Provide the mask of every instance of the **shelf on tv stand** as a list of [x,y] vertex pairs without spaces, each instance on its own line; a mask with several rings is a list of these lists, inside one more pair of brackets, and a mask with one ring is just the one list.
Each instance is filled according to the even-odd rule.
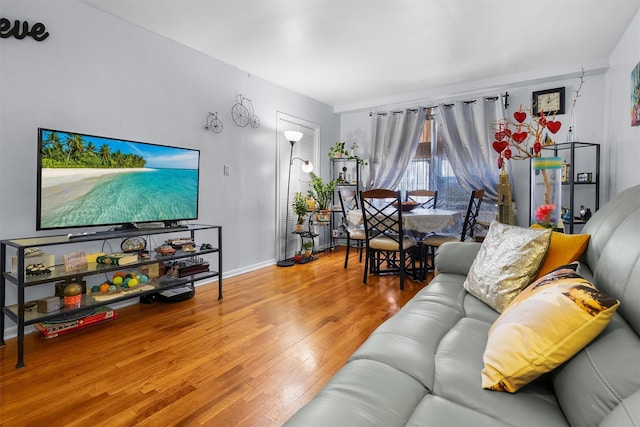
[[[5,332],[5,316],[17,324],[18,354],[16,368],[24,367],[24,332],[26,326],[78,312],[150,294],[161,290],[189,284],[193,286],[196,281],[212,278],[218,278],[218,300],[222,299],[222,226],[190,224],[180,228],[140,228],[116,231],[96,232],[74,235],[73,239],[66,235],[43,236],[0,240],[0,326],[1,331],[0,346],[4,346]],[[50,285],[64,280],[87,277],[122,270],[127,270],[162,262],[202,256],[208,254],[217,255],[217,271],[213,270],[191,274],[184,277],[168,280],[163,277],[150,281],[155,288],[139,292],[126,292],[113,299],[101,301],[91,295],[84,295],[80,308],[69,309],[64,307],[51,313],[41,313],[25,310],[25,290],[33,286]],[[149,259],[140,259],[134,263],[119,266],[90,263],[85,267],[69,272],[65,270],[64,265],[55,265],[47,275],[27,276],[25,272],[25,250],[29,248],[64,245],[103,240],[160,234],[188,232],[193,241],[197,232],[211,230],[215,232],[214,241],[208,243],[213,245],[207,249],[198,248],[193,252],[184,252],[180,250],[170,255],[160,255],[151,251]],[[17,290],[17,304],[7,305],[6,299],[8,283],[15,285]],[[7,261],[13,254],[8,251],[14,251],[17,263],[15,272],[9,271]]]

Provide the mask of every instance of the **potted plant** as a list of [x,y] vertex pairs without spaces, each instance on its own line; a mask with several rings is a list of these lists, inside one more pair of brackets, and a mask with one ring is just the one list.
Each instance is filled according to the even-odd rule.
[[304,219],[305,214],[306,216],[307,210],[307,204],[306,199],[301,192],[295,192],[294,199],[292,205],[291,205],[295,214],[297,215],[297,221],[295,229],[296,232],[300,232],[303,231]]
[[308,240],[302,243],[302,249],[303,247],[305,254],[303,255],[307,258],[310,258],[312,254],[314,243],[312,240]]
[[316,219],[320,222],[327,222],[329,219],[335,186],[339,184],[340,180],[339,178],[334,179],[327,183],[326,183],[318,176],[314,173],[310,171],[311,181],[308,183],[309,187],[308,193],[315,201],[316,207],[320,212]]
[[334,146],[330,147],[328,154],[329,158],[340,158],[344,156],[347,156],[348,154],[347,150],[345,148],[345,142],[343,142],[337,141]]
[[357,156],[356,151],[356,150],[359,146],[354,142],[351,146],[351,153],[352,154],[348,155],[347,160],[357,160],[357,161],[361,166],[365,166],[369,164],[364,160]]
[[296,251],[295,255],[294,256],[294,262],[299,263],[301,262],[303,258],[302,255],[301,251]]

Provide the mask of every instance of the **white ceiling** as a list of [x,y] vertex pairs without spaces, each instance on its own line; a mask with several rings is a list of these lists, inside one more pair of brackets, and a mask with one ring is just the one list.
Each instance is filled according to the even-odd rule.
[[640,7],[640,0],[81,0],[86,3],[197,50],[254,75],[331,105],[337,112],[394,103],[398,101],[441,96],[475,86],[489,87],[546,75],[555,76],[606,67],[609,55]]

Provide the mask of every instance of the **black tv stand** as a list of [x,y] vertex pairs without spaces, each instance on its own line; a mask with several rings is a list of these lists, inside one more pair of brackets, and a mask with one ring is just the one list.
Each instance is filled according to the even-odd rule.
[[[187,229],[178,230],[161,228],[118,231],[98,231],[81,234],[27,237],[0,241],[0,347],[5,346],[5,317],[17,325],[17,358],[16,369],[24,366],[24,340],[26,327],[45,321],[83,314],[88,310],[138,297],[144,298],[162,291],[187,285],[195,286],[195,282],[218,278],[218,300],[222,300],[222,226],[190,224]],[[91,263],[76,270],[67,271],[64,263],[53,266],[48,274],[31,276],[26,274],[26,268],[30,260],[24,256],[27,248],[37,247],[42,249],[53,247],[55,253],[68,253],[72,249],[66,245],[97,241],[107,239],[120,239],[137,236],[168,235],[175,232],[189,238],[195,242],[197,232],[201,242],[206,241],[211,244],[203,249],[200,245],[193,251],[183,251],[179,249],[173,254],[162,255],[150,250],[149,258],[140,258],[135,262],[125,266]],[[147,288],[126,292],[117,292],[112,299],[102,299],[92,293],[83,294],[80,307],[74,308],[65,307],[60,303],[60,309],[44,313],[28,309],[25,303],[35,301],[47,294],[45,286],[53,292],[53,284],[63,283],[70,280],[86,280],[88,285],[104,282],[104,275],[110,276],[118,270],[139,270],[156,265],[159,271],[161,264],[189,261],[207,255],[213,256],[207,264],[214,269],[198,269],[183,272],[185,276],[171,277],[159,273],[144,283]],[[7,295],[15,295],[15,304],[7,305]],[[10,264],[11,256],[16,258],[16,268],[12,269]],[[34,293],[34,288],[40,288],[40,293]]]

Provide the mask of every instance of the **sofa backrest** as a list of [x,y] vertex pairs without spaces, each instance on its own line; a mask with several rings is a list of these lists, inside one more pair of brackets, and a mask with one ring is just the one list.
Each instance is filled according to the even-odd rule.
[[621,301],[618,311],[632,327],[636,333],[640,335],[640,184],[621,192],[596,212],[584,227],[583,233],[591,235],[589,243],[582,260],[591,270],[596,286],[603,292]]
[[597,211],[584,227],[583,233],[591,235],[589,244],[582,258],[579,272],[593,283],[602,292],[619,300],[620,304],[610,323],[600,335],[571,359],[553,372],[553,383],[557,398],[570,425],[591,426],[606,425],[613,418],[618,421],[625,418],[621,425],[638,425],[637,415],[625,409],[625,402],[636,401],[640,389],[640,185],[621,192]]

